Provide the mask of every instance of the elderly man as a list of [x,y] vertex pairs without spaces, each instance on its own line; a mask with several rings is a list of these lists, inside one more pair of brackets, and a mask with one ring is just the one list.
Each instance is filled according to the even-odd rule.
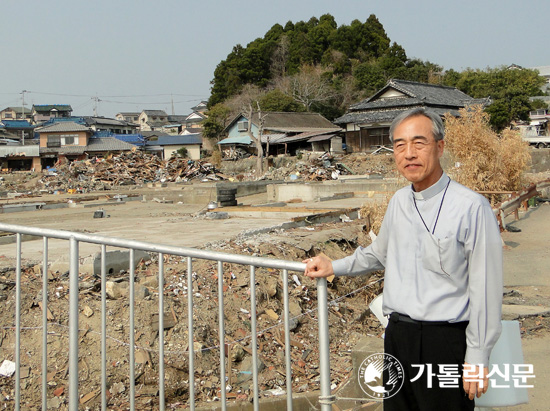
[[[412,184],[397,191],[389,203],[379,235],[370,246],[358,248],[353,255],[333,262],[323,255],[306,260],[305,275],[311,277],[354,276],[385,268],[383,311],[389,319],[384,342],[385,352],[397,358],[403,366],[404,384],[397,394],[384,399],[384,410],[474,410],[474,396],[480,397],[488,389],[487,372],[490,353],[500,334],[502,294],[502,245],[498,225],[489,203],[485,198],[452,180],[443,172],[440,161],[444,148],[444,126],[438,115],[421,107],[399,115],[389,128],[398,170]],[[436,374],[442,374],[443,366],[462,374],[461,382],[450,388],[439,385]],[[424,366],[422,378],[418,378],[420,366]],[[470,375],[462,370],[474,370]]]

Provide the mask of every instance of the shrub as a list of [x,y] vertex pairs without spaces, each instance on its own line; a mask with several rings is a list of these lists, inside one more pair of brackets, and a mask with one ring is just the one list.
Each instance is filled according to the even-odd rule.
[[[445,118],[446,127],[445,147],[449,152],[454,165],[449,171],[455,180],[474,190],[481,191],[507,191],[521,189],[523,182],[523,174],[530,163],[530,156],[527,142],[523,141],[519,132],[507,129],[499,135],[492,130],[489,121],[489,115],[483,111],[482,106],[473,106],[469,108],[460,110],[460,117],[456,118],[448,113]],[[490,196],[493,202],[498,201],[498,197]]]

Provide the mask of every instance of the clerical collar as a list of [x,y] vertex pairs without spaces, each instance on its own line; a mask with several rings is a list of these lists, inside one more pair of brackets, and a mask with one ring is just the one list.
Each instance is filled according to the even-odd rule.
[[436,183],[422,191],[418,192],[414,191],[412,184],[411,186],[411,190],[416,200],[427,200],[433,197],[445,189],[451,179],[443,172],[441,177]]

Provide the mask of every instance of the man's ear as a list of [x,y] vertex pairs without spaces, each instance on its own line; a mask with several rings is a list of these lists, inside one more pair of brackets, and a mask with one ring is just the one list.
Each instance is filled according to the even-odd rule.
[[445,142],[443,141],[445,140],[439,140],[435,143],[437,144],[438,156],[439,158],[443,155]]

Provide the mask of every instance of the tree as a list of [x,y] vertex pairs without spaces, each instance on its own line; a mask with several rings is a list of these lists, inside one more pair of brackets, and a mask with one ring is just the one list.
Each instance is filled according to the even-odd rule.
[[284,77],[286,74],[286,67],[290,52],[290,41],[287,35],[281,35],[271,58],[271,72],[273,77]]
[[[403,47],[390,40],[381,23],[373,13],[365,21],[355,20],[349,25],[338,26],[332,14],[324,14],[319,18],[313,17],[307,21],[288,22],[283,26],[279,24],[273,25],[262,38],[255,39],[245,46],[236,45],[227,58],[219,63],[214,73],[209,107],[238,95],[246,84],[258,86],[266,91],[274,86],[310,111],[320,112],[331,118],[342,111],[341,103],[348,98],[339,95],[341,80],[351,75],[357,79],[355,86],[366,94],[378,90],[392,77],[421,81],[439,81],[436,74],[440,71],[438,66],[417,59],[409,60]],[[284,101],[276,96],[277,106]]]
[[539,95],[541,87],[545,81],[536,70],[517,68],[501,67],[484,70],[478,70],[468,69],[461,73],[450,71],[443,77],[444,84],[453,86],[475,98],[491,98],[492,104],[486,108],[486,112],[490,114],[490,123],[498,132],[515,121],[528,119],[530,108],[529,97]]
[[208,117],[201,122],[202,128],[203,129],[202,134],[205,137],[219,141],[222,134],[229,122],[231,118],[231,109],[227,106],[221,103],[218,103],[208,110],[206,114]]
[[531,101],[531,110],[546,109],[550,108],[549,107],[547,103],[544,100],[540,99],[533,99],[535,100]]
[[286,78],[281,84],[283,92],[291,95],[296,101],[304,106],[307,111],[311,111],[311,108],[314,103],[325,103],[335,96],[334,90],[331,85],[329,80],[328,71],[319,66],[303,65],[298,74]]
[[177,155],[182,156],[180,157],[186,158],[188,156],[188,152],[187,148],[183,147],[181,147],[176,151]]
[[[261,137],[263,133],[263,126],[265,118],[265,113],[262,113],[261,107],[259,103],[263,95],[262,91],[259,87],[251,85],[245,85],[241,93],[233,98],[229,103],[229,106],[236,107],[239,111],[248,121],[247,134],[257,149],[256,174],[259,178],[263,173],[264,167],[263,160],[264,153],[261,141]],[[257,112],[259,134],[255,137],[252,131],[252,122],[256,115]]]
[[298,112],[305,111],[305,107],[297,102],[290,96],[284,93],[280,89],[276,88],[259,97],[259,102],[260,108],[264,111],[292,112]]
[[363,90],[365,94],[369,95],[373,93],[383,87],[387,81],[386,77],[383,71],[377,64],[373,63],[362,63],[355,68],[354,75],[356,87],[360,90]]

